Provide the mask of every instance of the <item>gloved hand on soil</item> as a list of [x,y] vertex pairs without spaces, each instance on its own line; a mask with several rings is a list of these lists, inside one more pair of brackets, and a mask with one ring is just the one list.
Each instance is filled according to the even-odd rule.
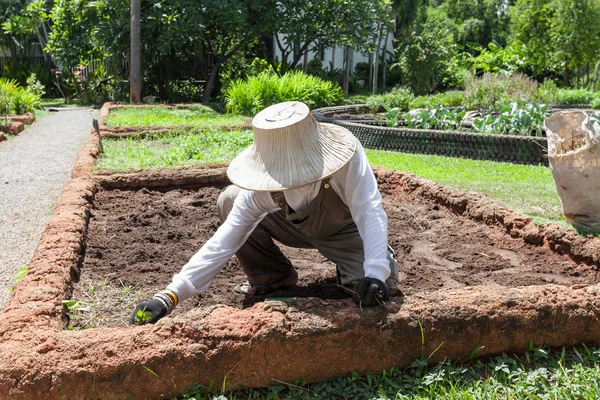
[[375,278],[363,277],[359,282],[354,297],[354,301],[361,306],[370,306],[383,305],[383,302],[389,300],[389,297],[387,289],[387,285],[383,282]]
[[169,314],[170,314],[177,304],[177,296],[171,291],[166,290],[158,293],[151,299],[137,305],[129,321],[131,325],[141,325],[149,323],[154,323]]

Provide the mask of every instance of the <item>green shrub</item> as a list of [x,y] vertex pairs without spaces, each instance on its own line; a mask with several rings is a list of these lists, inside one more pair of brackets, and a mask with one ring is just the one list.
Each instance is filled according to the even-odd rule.
[[557,104],[557,94],[559,90],[554,81],[550,80],[545,80],[538,88],[534,96],[534,98],[537,102],[550,105],[554,105]]
[[460,91],[447,91],[449,92],[438,93],[434,95],[424,96],[417,96],[411,101],[409,105],[409,109],[426,108],[430,108],[439,106],[448,107],[456,107],[462,105],[464,101],[463,93]]
[[395,87],[388,93],[381,95],[377,95],[371,96],[367,99],[366,104],[372,112],[378,112],[387,108],[398,108],[401,110],[408,110],[410,102],[414,99],[414,95],[410,89],[402,87]]
[[27,89],[32,93],[40,96],[40,97],[44,95],[45,93],[45,87],[40,81],[37,77],[35,73],[31,73],[31,74],[27,80]]
[[306,103],[310,109],[341,104],[344,100],[344,93],[338,84],[313,76],[306,75],[301,71],[291,71],[280,77],[273,73],[267,71],[243,80],[237,80],[230,84],[223,92],[228,112],[248,115],[252,115],[273,104],[286,101],[300,101]]
[[588,104],[590,104],[594,97],[595,97],[594,92],[582,89],[558,89],[556,96],[556,104],[563,105]]
[[518,73],[511,75],[494,75],[490,73],[486,73],[479,78],[470,76],[465,80],[464,105],[469,109],[498,109],[501,104],[516,103],[519,107],[532,102],[535,93],[537,89],[537,83],[526,76],[522,74]]
[[10,80],[6,78],[0,78],[0,115],[4,115],[8,114],[12,111],[14,99],[14,94],[17,89],[17,85],[16,80]]
[[596,94],[590,103],[591,108],[596,109],[600,109],[600,94]]
[[36,108],[39,108],[40,106],[41,95],[32,93],[26,88],[18,88],[13,95],[13,111],[17,114],[24,114],[28,112],[34,113]]

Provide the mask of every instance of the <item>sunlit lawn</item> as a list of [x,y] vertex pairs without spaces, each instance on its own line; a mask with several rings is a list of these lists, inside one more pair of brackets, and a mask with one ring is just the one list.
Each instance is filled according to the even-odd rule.
[[246,116],[219,113],[208,107],[199,105],[191,109],[183,108],[140,107],[130,108],[116,108],[112,109],[106,123],[107,127],[119,127],[126,126],[130,127],[141,126],[166,126],[189,125],[200,127],[235,126],[250,123],[250,119]]

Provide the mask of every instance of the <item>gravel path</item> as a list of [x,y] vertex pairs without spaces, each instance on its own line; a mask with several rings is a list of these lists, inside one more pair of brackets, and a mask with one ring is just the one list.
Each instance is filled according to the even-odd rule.
[[30,126],[13,140],[0,142],[0,311],[7,305],[12,280],[20,269],[27,266],[46,226],[53,213],[54,205],[70,176],[72,167],[80,149],[92,129],[92,120],[98,113],[87,110],[68,110],[49,114],[39,121]]

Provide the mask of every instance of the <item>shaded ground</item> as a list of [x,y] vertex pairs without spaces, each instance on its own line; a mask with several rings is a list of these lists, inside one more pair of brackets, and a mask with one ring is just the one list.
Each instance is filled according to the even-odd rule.
[[[91,326],[121,326],[128,318],[136,301],[150,296],[162,289],[217,228],[216,203],[220,188],[206,187],[195,190],[152,191],[145,189],[134,191],[103,191],[97,194],[87,240],[87,253],[79,284],[75,285],[73,298],[85,301],[95,297],[94,302],[102,305],[102,317]],[[500,228],[488,226],[454,214],[436,205],[414,199],[384,183],[380,187],[384,196],[384,205],[388,213],[390,243],[396,252],[401,271],[400,288],[409,296],[416,293],[481,285],[505,287],[554,283],[559,285],[590,284],[599,281],[595,267],[576,263],[567,257],[551,252],[546,248],[527,245],[520,239],[513,239]],[[333,299],[346,297],[335,283],[335,267],[315,251],[285,248],[285,252],[296,265],[300,275],[298,288],[273,293],[270,297],[319,297]],[[246,279],[234,257],[219,275],[205,294],[186,301],[177,308],[176,313],[220,303],[242,308],[264,299],[236,294],[233,290],[235,284]]]

